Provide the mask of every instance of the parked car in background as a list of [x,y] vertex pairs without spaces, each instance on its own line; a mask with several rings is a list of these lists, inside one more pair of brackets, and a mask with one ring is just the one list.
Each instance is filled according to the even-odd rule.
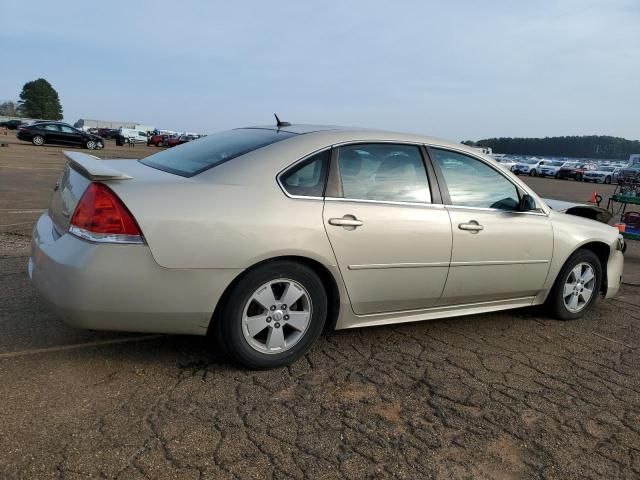
[[516,164],[517,162],[514,160],[510,158],[503,157],[502,157],[495,158],[499,165],[508,170],[511,171]]
[[168,135],[163,142],[163,146],[168,147],[172,147],[176,146],[180,144],[180,141],[181,135]]
[[226,131],[137,160],[102,160],[77,152],[67,152],[68,161],[48,209],[36,222],[28,271],[34,286],[65,322],[81,328],[203,335],[210,333],[237,362],[254,369],[288,365],[308,352],[323,331],[436,319],[545,304],[551,315],[563,320],[577,319],[589,311],[598,297],[611,298],[620,288],[625,245],[617,229],[603,223],[550,209],[528,185],[484,155],[462,145],[410,134],[334,127],[289,124]]
[[587,170],[584,172],[583,179],[586,182],[593,182],[598,183],[611,184],[614,180],[616,171],[616,167],[612,166],[600,166],[593,170]]
[[25,124],[27,123],[22,120],[14,119],[15,120],[11,120],[0,122],[0,127],[4,127],[10,130],[14,130],[18,129],[21,125],[27,125]]
[[125,128],[120,128],[118,132],[118,136],[116,140],[117,145],[123,145],[129,143],[133,143],[138,144],[143,143],[147,143],[148,136],[146,132],[138,130]]
[[538,175],[542,177],[553,177],[558,178],[558,173],[560,169],[566,162],[561,160],[548,160],[541,164],[539,168]]
[[119,129],[105,128],[99,128],[97,134],[105,139],[115,139],[116,137],[119,133]]
[[598,167],[594,164],[586,162],[567,162],[558,170],[557,178],[563,179],[567,179],[571,178],[577,181],[582,181],[587,170],[594,170]]
[[531,176],[537,176],[538,174],[540,165],[546,162],[542,159],[536,158],[532,158],[528,159],[524,159],[520,160],[512,167],[511,171],[518,175],[524,174]]
[[76,146],[84,147],[88,149],[100,149],[104,147],[104,139],[97,135],[91,134],[77,129],[68,124],[61,122],[38,122],[31,125],[24,125],[19,128],[16,136],[19,140],[31,142],[38,147],[47,144],[54,144]]
[[157,146],[155,147],[160,147],[164,145],[164,141],[170,136],[166,134],[157,134],[149,137],[148,136],[147,144],[148,146],[153,145]]

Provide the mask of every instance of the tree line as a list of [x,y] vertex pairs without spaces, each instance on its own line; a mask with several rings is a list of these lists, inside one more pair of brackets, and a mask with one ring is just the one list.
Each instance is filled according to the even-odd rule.
[[47,80],[41,78],[28,82],[24,85],[19,97],[19,102],[9,101],[0,102],[0,115],[6,116],[31,118],[51,120],[61,120],[63,117],[63,112],[59,97],[57,92]]
[[461,143],[472,146],[489,147],[496,153],[523,155],[530,155],[608,159],[627,159],[631,153],[640,153],[640,141],[617,137],[592,135],[593,136],[571,136],[536,138],[514,138],[508,137],[492,138],[475,141],[465,141]]

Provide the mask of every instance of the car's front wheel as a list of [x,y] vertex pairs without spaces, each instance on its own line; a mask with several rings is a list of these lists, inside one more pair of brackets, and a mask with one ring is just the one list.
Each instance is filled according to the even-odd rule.
[[37,146],[41,146],[44,145],[45,141],[43,136],[39,135],[35,135],[32,139],[32,141],[33,145]]
[[530,176],[536,177],[537,175],[537,171],[535,169],[531,169],[533,170],[530,170],[529,175]]
[[611,184],[612,182],[612,180],[611,176],[607,176],[604,181],[605,184]]
[[233,359],[246,367],[258,369],[280,367],[291,363],[307,352],[323,330],[327,314],[327,295],[321,280],[315,272],[305,265],[290,261],[278,261],[263,265],[249,272],[239,280],[226,300],[216,330],[218,341]]
[[570,320],[580,318],[595,303],[601,288],[603,277],[602,265],[599,259],[592,251],[583,249],[577,251],[568,259],[557,278],[547,301],[551,314],[560,320]]
[[582,174],[578,173],[577,175],[576,173],[575,180],[578,181],[583,181],[583,177]]
[[85,144],[86,148],[90,150],[92,150],[96,149],[97,145],[97,143],[93,140],[88,140]]

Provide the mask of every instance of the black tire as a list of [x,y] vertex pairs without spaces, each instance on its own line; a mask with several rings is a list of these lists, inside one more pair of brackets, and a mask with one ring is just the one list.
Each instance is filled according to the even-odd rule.
[[[603,277],[603,272],[601,263],[598,257],[591,250],[581,249],[572,254],[566,262],[558,275],[546,302],[550,315],[560,320],[574,320],[582,317],[593,305],[597,300],[602,285]],[[570,273],[579,263],[586,263],[590,264],[595,272],[594,292],[589,301],[579,312],[572,312],[566,308],[563,296],[564,287]]]
[[33,145],[38,146],[42,146],[45,144],[45,140],[43,136],[39,135],[35,135],[32,139],[32,141]]
[[[307,352],[323,331],[327,315],[327,295],[321,280],[313,270],[302,264],[291,261],[277,261],[260,266],[241,277],[225,301],[220,317],[214,331],[217,336],[217,342],[235,362],[252,369],[266,369],[284,366],[292,363]],[[302,337],[291,347],[281,353],[263,353],[255,349],[249,344],[242,331],[242,318],[245,307],[256,290],[264,283],[281,278],[290,279],[302,285],[308,292],[312,305],[310,322]]]
[[537,175],[537,171],[535,169],[531,169],[533,170],[530,170],[529,175],[530,176],[536,177]]
[[606,176],[604,182],[606,184],[610,184],[612,183],[612,179],[611,176]]
[[582,174],[578,174],[580,173],[576,174],[575,179],[577,181],[583,181],[583,177]]
[[162,147],[163,143],[162,141],[157,141],[159,142],[156,142],[155,146],[158,147]]
[[559,173],[556,173],[555,175],[555,179],[560,179],[560,177]]
[[90,150],[95,150],[97,147],[97,142],[93,140],[89,140],[85,143],[85,147]]

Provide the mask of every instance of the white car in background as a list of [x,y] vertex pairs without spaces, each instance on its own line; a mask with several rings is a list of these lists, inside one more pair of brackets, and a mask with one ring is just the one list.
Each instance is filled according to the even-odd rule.
[[566,162],[561,160],[549,160],[541,162],[538,172],[539,177],[540,176],[557,177],[560,169]]
[[525,174],[532,176],[538,176],[540,166],[545,164],[545,162],[550,162],[539,158],[533,158],[523,159],[518,161],[511,169],[511,171],[518,175]]
[[500,166],[510,171],[511,171],[516,164],[517,163],[515,160],[508,158],[502,157],[498,157],[500,158],[495,158],[495,159]]
[[147,134],[146,132],[134,129],[120,128],[119,133],[124,143],[147,143]]
[[595,170],[586,170],[583,177],[583,181],[588,182],[611,184],[617,177],[617,172],[618,168],[614,166],[600,166]]

